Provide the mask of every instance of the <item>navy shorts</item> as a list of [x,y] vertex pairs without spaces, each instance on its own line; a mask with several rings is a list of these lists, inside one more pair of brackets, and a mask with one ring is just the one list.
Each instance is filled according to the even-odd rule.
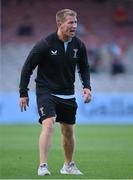
[[76,99],[74,98],[68,99],[64,99],[51,95],[49,91],[39,91],[41,92],[37,92],[37,102],[38,110],[40,117],[39,122],[42,123],[42,121],[48,118],[52,117],[56,117],[56,122],[63,122],[67,124],[75,124],[76,118],[76,114],[77,106]]

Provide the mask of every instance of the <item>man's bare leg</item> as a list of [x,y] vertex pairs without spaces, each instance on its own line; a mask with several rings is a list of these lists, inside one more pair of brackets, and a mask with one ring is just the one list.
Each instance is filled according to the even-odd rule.
[[55,119],[56,118],[53,117],[46,119],[42,121],[42,130],[40,134],[39,140],[39,144],[40,158],[40,164],[47,163],[48,155],[52,142],[53,128],[54,123]]
[[63,160],[67,163],[72,162],[73,158],[74,148],[75,144],[74,129],[74,125],[64,124],[66,123],[60,123],[62,135],[62,144],[63,146],[65,159]]
[[61,174],[66,174],[81,175],[83,174],[77,167],[74,161],[73,162],[73,157],[75,144],[74,129],[74,125],[70,125],[63,123],[61,123],[62,140],[62,144],[64,149],[64,156],[65,156],[63,168],[60,171]]

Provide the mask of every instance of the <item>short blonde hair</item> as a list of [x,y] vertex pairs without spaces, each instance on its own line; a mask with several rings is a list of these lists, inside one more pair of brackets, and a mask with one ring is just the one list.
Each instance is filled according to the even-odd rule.
[[69,16],[73,16],[77,17],[77,13],[74,11],[70,9],[61,9],[63,10],[59,10],[56,14],[56,21],[57,23],[61,21],[61,22],[65,21],[66,18],[69,14]]

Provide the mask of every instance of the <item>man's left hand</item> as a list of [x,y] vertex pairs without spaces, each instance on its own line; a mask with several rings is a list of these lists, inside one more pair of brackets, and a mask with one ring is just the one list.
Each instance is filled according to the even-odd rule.
[[85,88],[84,87],[83,92],[84,103],[89,103],[91,100],[91,90],[87,88]]

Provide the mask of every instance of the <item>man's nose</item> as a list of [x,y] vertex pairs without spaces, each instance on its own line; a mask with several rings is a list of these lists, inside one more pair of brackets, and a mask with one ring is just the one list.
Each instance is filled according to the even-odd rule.
[[73,27],[76,28],[77,28],[77,23],[73,23]]

